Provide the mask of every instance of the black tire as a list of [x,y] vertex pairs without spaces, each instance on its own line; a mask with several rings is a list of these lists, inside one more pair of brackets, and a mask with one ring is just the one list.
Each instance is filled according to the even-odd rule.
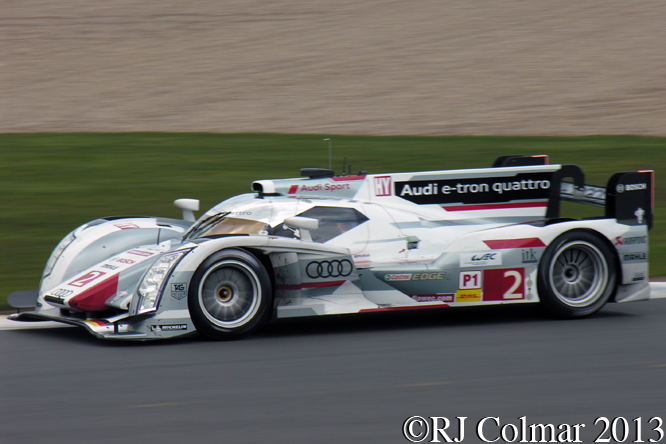
[[235,249],[221,250],[205,259],[193,275],[188,294],[188,306],[192,320],[198,331],[207,338],[218,340],[228,339],[251,332],[260,326],[267,317],[272,307],[272,288],[268,273],[259,260],[246,251]]
[[541,305],[551,314],[561,318],[578,318],[588,316],[600,310],[615,291],[616,281],[615,257],[609,246],[599,236],[585,231],[575,230],[560,235],[547,248],[539,264],[537,283]]

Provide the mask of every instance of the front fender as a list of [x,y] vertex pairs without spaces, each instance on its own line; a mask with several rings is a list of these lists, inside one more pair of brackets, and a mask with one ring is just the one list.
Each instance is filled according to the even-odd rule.
[[180,239],[192,223],[181,220],[162,218],[136,217],[98,219],[83,225],[75,230],[53,251],[44,271],[40,285],[40,298],[43,297],[43,292],[78,274],[93,265],[106,260],[126,250],[143,245],[156,244],[172,239]]

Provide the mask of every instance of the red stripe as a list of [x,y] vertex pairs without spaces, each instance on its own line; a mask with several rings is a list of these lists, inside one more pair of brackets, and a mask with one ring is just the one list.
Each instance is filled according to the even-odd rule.
[[483,242],[489,247],[494,250],[502,249],[506,249],[538,247],[545,247],[546,245],[538,238],[524,238],[520,239],[514,239],[492,240],[487,240]]
[[435,304],[433,305],[423,305],[413,306],[391,307],[387,307],[368,309],[363,309],[358,312],[360,313],[374,312],[391,311],[414,310],[420,309],[424,309],[439,308],[449,307],[449,304]]
[[652,196],[651,206],[652,210],[654,210],[655,204],[655,195],[654,191],[655,187],[655,175],[653,170],[641,170],[637,172],[640,173],[650,173],[651,175],[651,198]]
[[298,186],[299,185],[292,185],[289,190],[288,193],[289,194],[295,194],[297,192]]
[[508,209],[524,208],[528,208],[547,207],[547,201],[539,201],[537,202],[526,202],[508,203],[494,204],[472,205],[448,206],[442,206],[447,211],[462,211],[485,210]]
[[107,300],[116,293],[118,284],[118,275],[116,274],[91,288],[74,297],[68,301],[68,305],[71,307],[79,310],[88,312],[103,311],[109,308],[105,304],[106,300]]
[[359,175],[355,176],[349,176],[331,177],[332,180],[337,182],[338,181],[353,181],[364,180],[366,176],[364,175]]

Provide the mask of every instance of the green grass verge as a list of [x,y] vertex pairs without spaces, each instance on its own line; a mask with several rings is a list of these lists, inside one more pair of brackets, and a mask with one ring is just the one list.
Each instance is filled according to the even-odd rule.
[[[301,167],[328,167],[328,144],[322,140],[326,135],[157,133],[0,134],[0,283],[0,309],[7,309],[6,296],[13,291],[37,288],[43,267],[50,253],[61,238],[74,228],[92,219],[112,215],[153,215],[179,218],[181,212],[172,205],[174,199],[185,197],[201,199],[202,211],[231,196],[249,191],[251,181],[259,179],[297,177]],[[604,185],[613,172],[653,168],[656,172],[656,206],[655,225],[650,234],[651,276],[666,275],[666,148],[666,138],[622,136],[554,137],[388,137],[336,136],[332,140],[334,169],[340,172],[345,156],[355,172],[362,169],[372,173],[487,167],[500,155],[519,154],[549,154],[552,163],[571,163],[580,165],[586,173],[586,183]]]

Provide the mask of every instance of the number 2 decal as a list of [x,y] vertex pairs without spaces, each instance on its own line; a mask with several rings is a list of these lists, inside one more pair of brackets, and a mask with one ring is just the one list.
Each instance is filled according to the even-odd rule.
[[[515,270],[508,270],[504,272],[504,279],[513,277],[514,281],[510,288],[503,293],[503,299],[523,299],[524,295],[522,283],[523,278],[522,274]],[[515,293],[519,289],[522,291],[519,293]]]
[[483,271],[483,301],[521,300],[525,299],[525,272],[524,268],[513,268],[511,269],[489,269]]

